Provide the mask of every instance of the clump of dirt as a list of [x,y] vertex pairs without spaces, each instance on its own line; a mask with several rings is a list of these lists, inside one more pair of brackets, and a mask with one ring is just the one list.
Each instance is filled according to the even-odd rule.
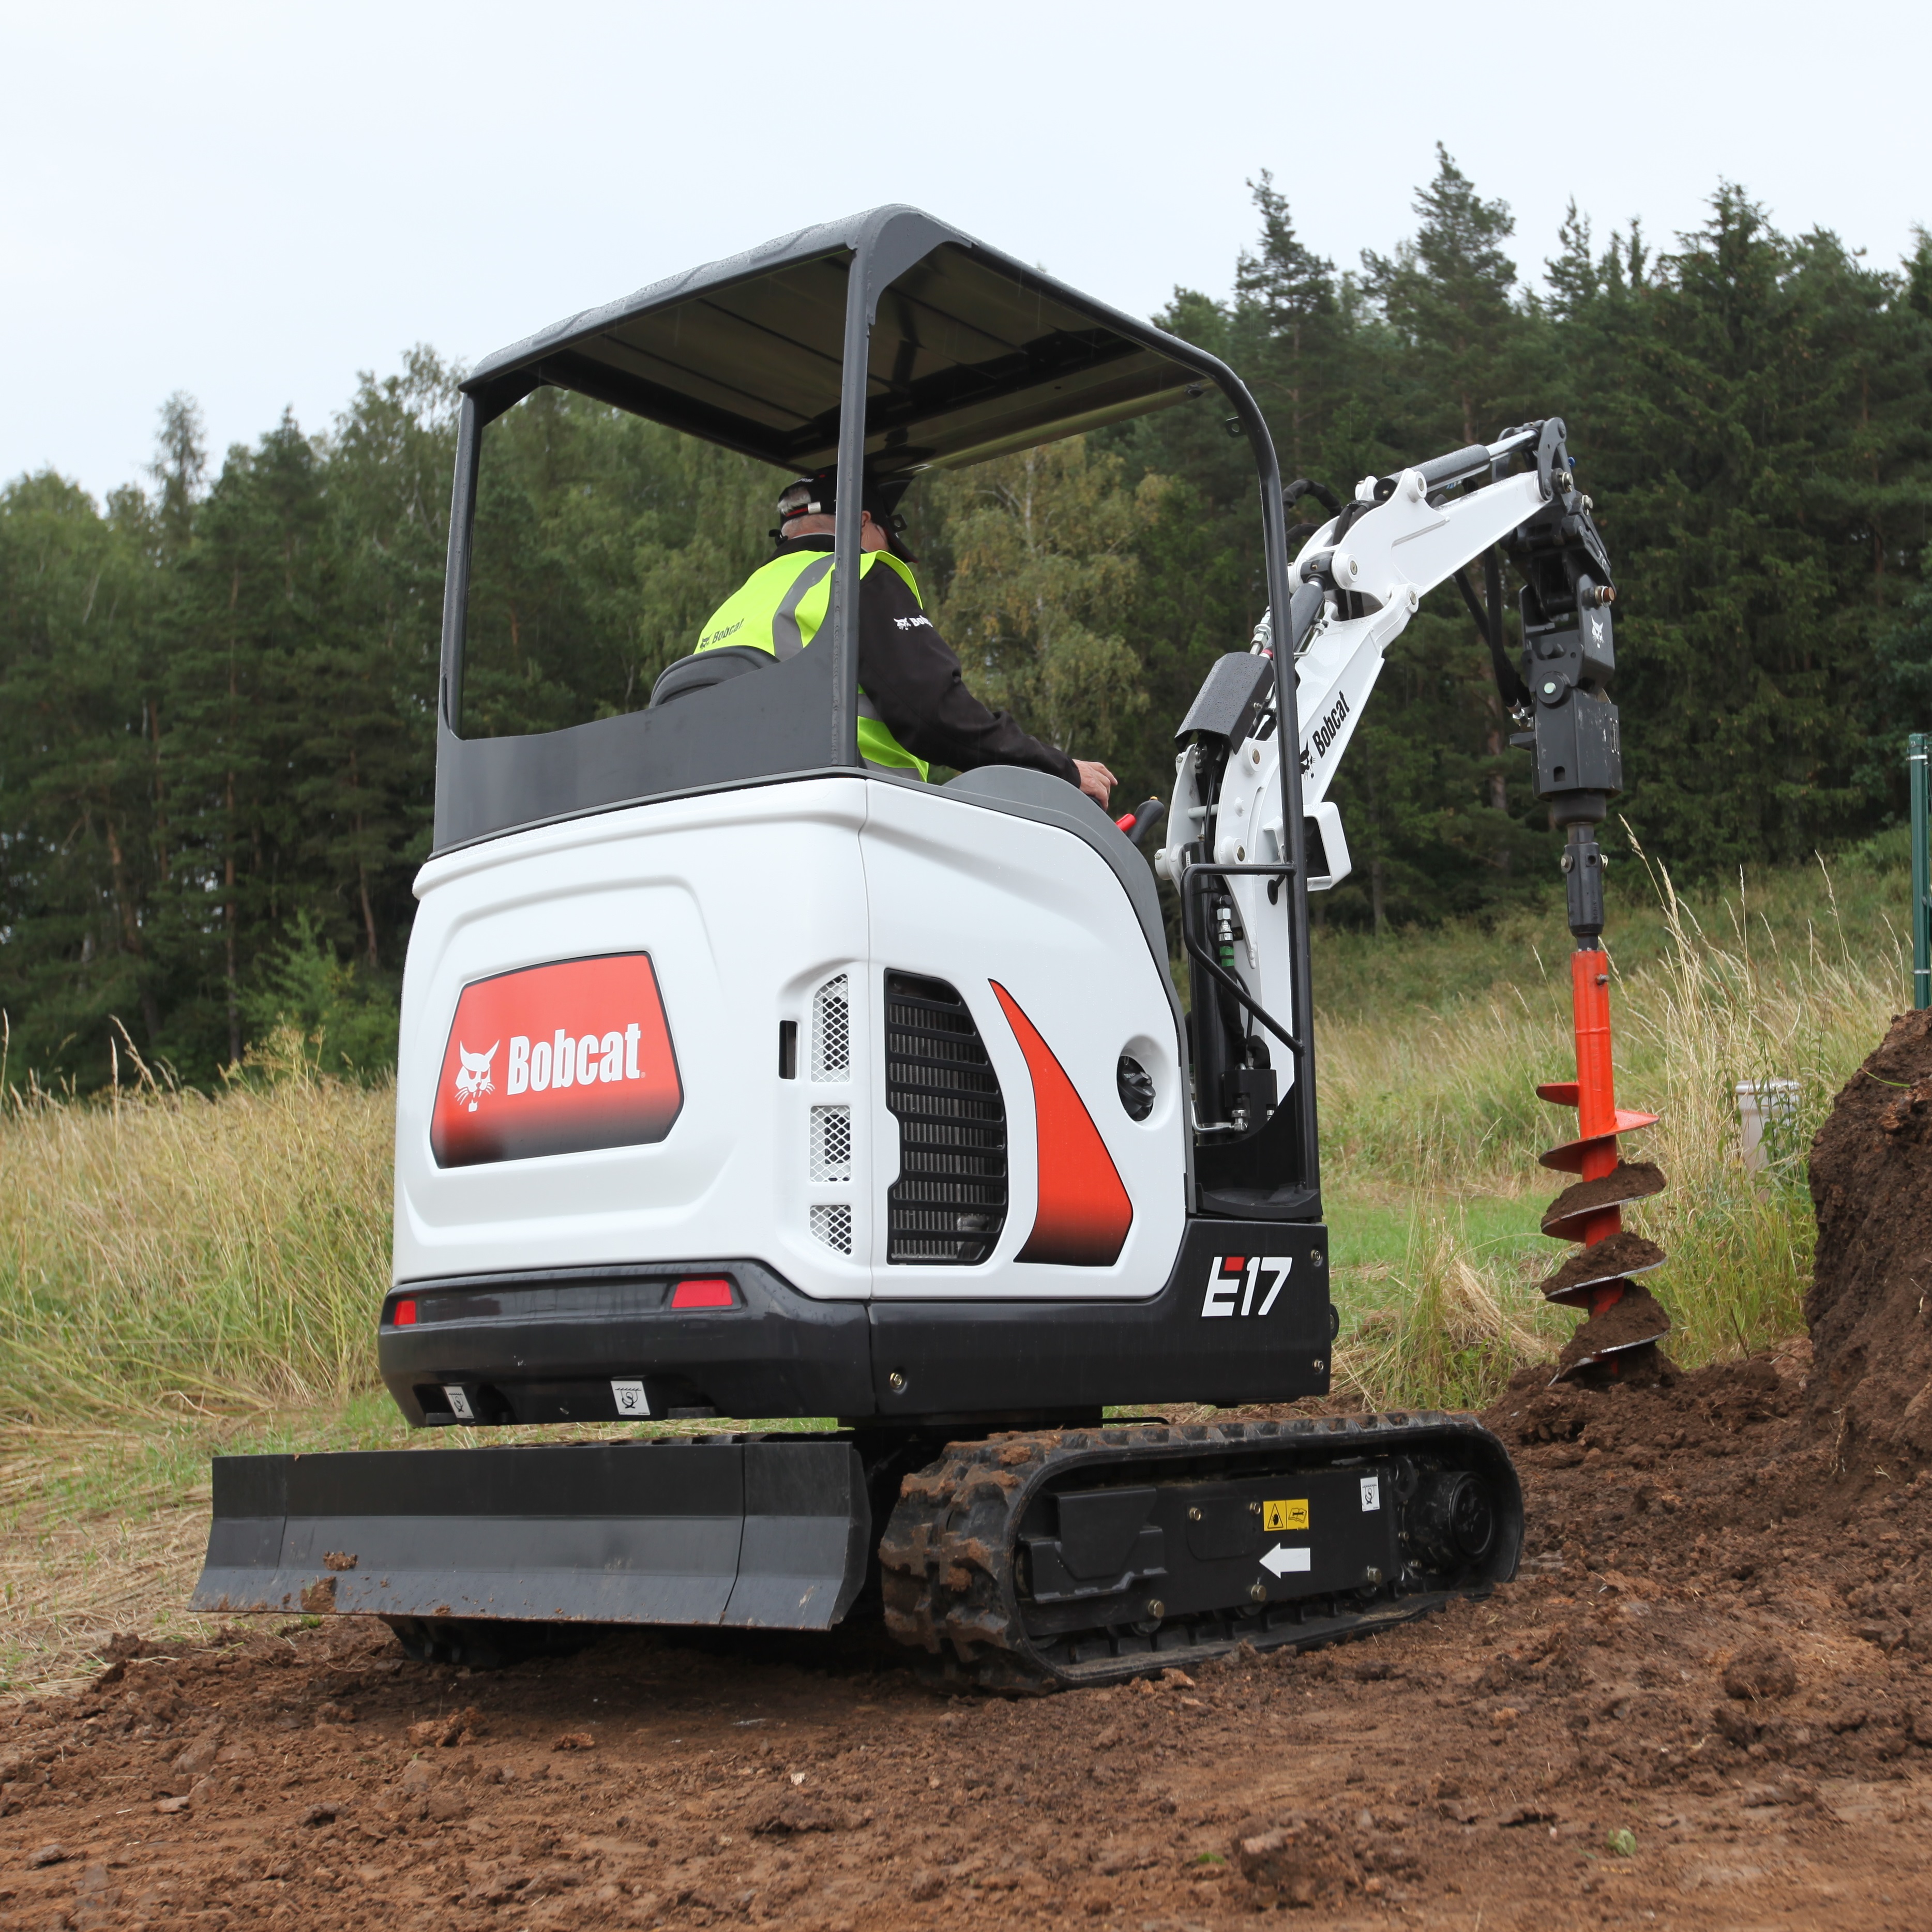
[[[1673,1381],[1653,1390],[1635,1390],[1615,1384],[1606,1389],[1586,1389],[1569,1383],[1550,1386],[1547,1365],[1533,1365],[1515,1372],[1504,1396],[1483,1418],[1507,1440],[1528,1443],[1579,1440],[1586,1436],[1622,1448],[1647,1447],[1656,1450],[1704,1447],[1751,1424],[1790,1418],[1802,1410],[1809,1352],[1802,1342],[1776,1357],[1762,1356],[1676,1372]],[[1626,1403],[1625,1395],[1646,1398]]]
[[1797,1688],[1797,1673],[1790,1658],[1780,1646],[1767,1640],[1761,1640],[1741,1648],[1721,1673],[1720,1682],[1727,1696],[1740,1701],[1766,1701],[1790,1696]]
[[1660,1339],[1671,1324],[1664,1309],[1643,1286],[1630,1282],[1612,1306],[1590,1317],[1576,1330],[1558,1357],[1558,1373],[1563,1376],[1608,1350],[1628,1351],[1593,1372],[1615,1375],[1626,1382],[1640,1385],[1669,1384],[1678,1373],[1673,1364],[1658,1352],[1633,1346]]
[[1932,1012],[1912,1012],[1895,1019],[1886,1039],[1842,1090],[1810,1150],[1810,1180],[1818,1227],[1814,1282],[1804,1304],[1816,1358],[1810,1402],[1814,1424],[1828,1430],[1840,1456],[1932,1456]]
[[1661,1247],[1630,1230],[1622,1231],[1571,1256],[1556,1272],[1538,1285],[1545,1298],[1561,1301],[1589,1286],[1652,1269],[1662,1264],[1667,1257]]
[[1546,1210],[1540,1225],[1544,1233],[1555,1233],[1558,1224],[1581,1215],[1612,1206],[1618,1206],[1663,1192],[1668,1184],[1660,1168],[1654,1163],[1620,1162],[1610,1174],[1598,1179],[1578,1180],[1564,1190]]

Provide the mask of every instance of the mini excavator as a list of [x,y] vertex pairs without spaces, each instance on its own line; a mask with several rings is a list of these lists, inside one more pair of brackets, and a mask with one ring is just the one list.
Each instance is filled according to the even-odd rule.
[[[407,957],[398,1078],[394,1275],[379,1316],[380,1371],[408,1420],[424,1429],[670,1420],[679,1432],[533,1445],[220,1458],[197,1609],[376,1616],[418,1658],[500,1664],[614,1624],[829,1628],[862,1608],[962,1680],[1013,1689],[1106,1682],[1250,1646],[1305,1647],[1366,1634],[1511,1577],[1522,1539],[1521,1490],[1503,1446],[1470,1417],[1426,1413],[1211,1420],[1201,1412],[1324,1395],[1335,1334],[1318,1178],[1307,898],[1348,874],[1341,817],[1325,794],[1390,644],[1434,585],[1463,582],[1567,851],[1580,1038],[1577,1139],[1550,1157],[1581,1177],[1546,1225],[1589,1244],[1558,1280],[1617,1332],[1618,1207],[1648,1184],[1617,1160],[1606,1027],[1598,823],[1620,782],[1607,560],[1555,419],[1360,484],[1349,501],[1280,476],[1265,423],[1245,386],[1218,360],[910,208],[890,206],[676,276],[532,336],[480,364],[462,386],[439,687],[434,836]],[[831,608],[814,646],[788,658],[718,650],[670,668],[644,708],[520,736],[465,732],[466,623],[489,425],[548,384],[775,465],[905,482],[1169,406],[1224,406],[1256,461],[1269,611],[1250,646],[1219,659],[1186,717],[1160,872],[1178,894],[1190,999],[1183,1009],[1146,840],[1158,802],[1118,823],[1057,778],[996,766],[931,785],[864,764],[856,735],[860,491],[838,493]],[[1503,641],[1502,554],[1522,575],[1520,664]],[[1624,1372],[1616,1353],[1586,1342],[1566,1372]],[[1486,602],[1460,574],[1484,560]]]

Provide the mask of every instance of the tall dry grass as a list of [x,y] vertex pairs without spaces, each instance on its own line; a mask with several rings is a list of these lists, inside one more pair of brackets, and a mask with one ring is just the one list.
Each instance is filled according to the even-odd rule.
[[320,1076],[298,1042],[278,1041],[218,1098],[169,1087],[133,1061],[134,1080],[90,1102],[0,1087],[0,1418],[22,1420],[130,1417],[196,1405],[272,1406],[340,1397],[374,1379],[370,1334],[388,1270],[394,1088],[350,1084]]
[[[229,1412],[335,1401],[374,1384],[373,1326],[388,1264],[393,1085],[358,1086],[322,1077],[299,1040],[282,1038],[218,1098],[172,1089],[144,1073],[94,1102],[0,1090],[0,1423],[127,1420],[202,1406]],[[1672,1257],[1654,1284],[1676,1322],[1672,1352],[1692,1364],[1764,1346],[1799,1330],[1813,1239],[1804,1154],[1834,1094],[1880,1035],[1906,982],[1901,950],[1880,913],[1846,928],[1822,868],[1802,900],[1789,876],[1777,881],[1774,917],[1750,893],[1688,903],[1656,870],[1656,909],[1636,965],[1621,970],[1612,929],[1619,1097],[1663,1118],[1633,1144],[1664,1165],[1670,1190],[1632,1216]],[[1534,1159],[1574,1118],[1534,1099],[1534,1082],[1574,1073],[1563,942],[1526,930],[1520,946],[1448,932],[1384,941],[1404,951],[1402,983],[1385,976],[1362,1006],[1324,1010],[1316,1031],[1325,1169],[1336,1220],[1364,1200],[1406,1214],[1410,1233],[1373,1293],[1381,1307],[1338,1348],[1337,1374],[1380,1406],[1480,1406],[1518,1364],[1553,1355],[1574,1318],[1541,1304],[1534,1282],[1565,1250],[1534,1242],[1505,1253],[1468,1239],[1461,1209],[1480,1196],[1522,1198],[1526,1217],[1560,1182]],[[1754,1178],[1742,1162],[1735,1084],[1772,1077],[1801,1082],[1797,1118],[1772,1144],[1772,1171]],[[1404,989],[1460,971],[1472,942],[1522,967],[1502,986],[1424,1004]]]
[[1412,1220],[1404,1259],[1389,1269],[1387,1305],[1371,1311],[1336,1348],[1333,1386],[1376,1409],[1481,1409],[1498,1398],[1516,1367],[1555,1354],[1567,1323],[1537,1294],[1522,1270],[1481,1258],[1471,1248],[1460,1216],[1434,1213]]
[[[1814,1233],[1804,1165],[1810,1141],[1838,1093],[1900,1005],[1906,964],[1898,936],[1882,926],[1849,932],[1840,919],[1830,874],[1818,867],[1812,916],[1774,925],[1745,890],[1697,908],[1685,902],[1662,867],[1651,867],[1664,938],[1635,970],[1619,972],[1612,935],[1612,1010],[1619,1102],[1662,1117],[1626,1148],[1663,1166],[1670,1186],[1629,1218],[1672,1256],[1652,1283],[1674,1318],[1671,1353],[1690,1365],[1755,1349],[1800,1331]],[[1534,1098],[1536,1080],[1574,1077],[1567,961],[1558,956],[1505,989],[1410,1013],[1324,1012],[1316,1033],[1324,1157],[1331,1186],[1430,1203],[1486,1193],[1552,1196],[1564,1178],[1538,1166],[1535,1156],[1574,1128],[1574,1116]],[[1339,1360],[1370,1400],[1398,1404],[1492,1394],[1514,1364],[1549,1352],[1569,1322],[1529,1305],[1522,1268],[1476,1254],[1439,1220],[1412,1238],[1382,1321],[1345,1347]],[[1767,1136],[1768,1171],[1748,1172],[1743,1157],[1736,1084],[1774,1078],[1800,1083],[1796,1114]],[[1568,1250],[1551,1244],[1544,1261],[1552,1268]]]

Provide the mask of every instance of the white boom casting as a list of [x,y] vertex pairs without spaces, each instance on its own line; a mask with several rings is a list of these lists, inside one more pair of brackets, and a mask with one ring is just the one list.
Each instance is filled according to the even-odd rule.
[[[1516,431],[1487,448],[1492,479],[1465,494],[1460,481],[1433,489],[1418,469],[1400,472],[1391,490],[1371,476],[1358,487],[1355,503],[1312,531],[1292,568],[1294,584],[1324,586],[1323,611],[1307,633],[1295,662],[1304,812],[1308,825],[1308,890],[1328,890],[1347,878],[1352,867],[1339,808],[1326,795],[1366,706],[1388,650],[1418,608],[1422,597],[1514,532],[1549,501],[1537,469],[1503,476],[1496,472],[1511,454],[1535,443],[1534,431]],[[1167,843],[1156,856],[1156,871],[1178,887],[1190,854],[1222,866],[1282,864],[1286,858],[1275,706],[1270,691],[1244,741],[1231,746],[1217,775],[1196,742],[1179,755]],[[1281,882],[1261,874],[1236,873],[1225,881],[1238,917],[1232,967],[1262,1008],[1284,1016],[1292,1011],[1288,926],[1278,913],[1268,916]],[[1270,612],[1256,629],[1252,652],[1272,656],[1274,627]],[[1284,1094],[1294,1078],[1291,1058],[1277,1050],[1271,1054]]]

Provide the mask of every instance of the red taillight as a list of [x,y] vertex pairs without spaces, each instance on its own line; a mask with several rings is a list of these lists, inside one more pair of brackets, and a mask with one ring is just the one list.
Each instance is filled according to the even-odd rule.
[[728,1308],[734,1305],[734,1295],[730,1282],[723,1278],[688,1279],[676,1284],[670,1304],[674,1310]]
[[417,1303],[412,1298],[406,1298],[396,1302],[392,1310],[392,1320],[393,1325],[400,1327],[416,1325],[418,1319]]

